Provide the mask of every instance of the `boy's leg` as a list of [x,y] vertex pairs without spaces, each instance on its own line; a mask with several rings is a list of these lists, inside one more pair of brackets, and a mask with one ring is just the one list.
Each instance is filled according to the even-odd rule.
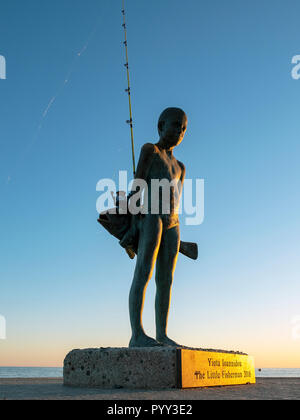
[[159,217],[148,215],[142,220],[139,238],[138,252],[137,259],[133,281],[130,292],[129,299],[129,309],[132,332],[132,337],[129,344],[129,347],[142,347],[158,345],[157,341],[145,335],[145,333],[142,325],[142,314],[146,288],[149,281],[152,275],[161,240],[162,228],[162,222]]
[[156,264],[156,288],[157,286],[155,303],[156,323],[156,338],[160,343],[177,346],[177,343],[167,337],[167,326],[171,295],[172,282],[178,255],[180,243],[180,235],[179,226],[174,227],[174,228],[167,230],[162,234],[162,238]]

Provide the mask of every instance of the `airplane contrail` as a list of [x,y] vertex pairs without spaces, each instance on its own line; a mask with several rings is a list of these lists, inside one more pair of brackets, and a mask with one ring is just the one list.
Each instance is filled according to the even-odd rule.
[[[27,152],[33,147],[37,140],[40,132],[43,126],[44,121],[56,100],[61,94],[65,87],[68,83],[73,72],[74,72],[77,62],[81,57],[87,49],[98,28],[100,22],[98,20],[97,23],[93,29],[90,33],[86,42],[82,48],[79,52],[77,52],[63,81],[56,94],[51,98],[46,107],[42,113],[40,121],[37,127],[36,132],[31,142],[27,146],[20,158],[18,164],[23,161]],[[6,177],[6,184],[8,185],[12,180],[12,173]]]

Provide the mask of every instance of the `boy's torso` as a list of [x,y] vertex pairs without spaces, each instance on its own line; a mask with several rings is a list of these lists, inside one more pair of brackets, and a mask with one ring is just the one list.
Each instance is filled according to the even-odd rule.
[[[153,216],[153,213],[158,214],[162,221],[164,229],[169,229],[180,224],[179,223],[178,212],[180,203],[181,187],[178,183],[181,179],[182,169],[175,157],[172,154],[160,149],[154,144],[154,149],[152,159],[147,174],[146,180],[148,187],[148,210]],[[157,186],[159,182],[161,186],[158,188]]]
[[180,179],[182,170],[176,158],[172,154],[160,149],[157,145],[153,144],[154,148],[152,159],[149,168],[147,175],[147,182],[150,181],[151,183],[151,179],[166,179],[169,181],[178,180]]

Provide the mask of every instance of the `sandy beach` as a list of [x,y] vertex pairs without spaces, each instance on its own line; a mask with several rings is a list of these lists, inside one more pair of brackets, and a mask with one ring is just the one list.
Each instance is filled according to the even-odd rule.
[[127,389],[109,390],[67,387],[63,385],[63,380],[59,378],[39,378],[35,379],[0,379],[0,400],[136,400],[200,400],[300,400],[300,378],[258,378],[256,385],[248,385],[204,388],[177,390],[179,389],[149,390],[131,390]]

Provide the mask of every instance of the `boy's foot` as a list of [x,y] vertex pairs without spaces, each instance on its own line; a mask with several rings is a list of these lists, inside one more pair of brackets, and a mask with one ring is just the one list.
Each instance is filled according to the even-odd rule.
[[167,346],[180,347],[181,347],[180,345],[166,336],[162,337],[157,338],[157,341],[163,345]]
[[132,337],[129,344],[129,347],[152,347],[163,346],[159,342],[152,338],[144,334],[137,337]]

